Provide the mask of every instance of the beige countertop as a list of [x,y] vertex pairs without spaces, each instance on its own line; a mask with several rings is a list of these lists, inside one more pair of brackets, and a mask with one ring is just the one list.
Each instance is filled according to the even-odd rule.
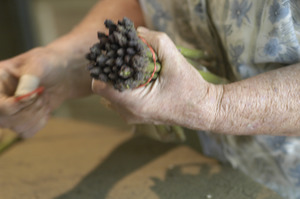
[[[70,118],[60,117],[52,117],[46,127],[34,137],[15,145],[0,156],[0,199],[46,199],[50,198],[61,199],[169,199],[204,199],[208,198],[217,199],[276,199],[280,197],[273,192],[256,183],[241,173],[227,166],[222,166],[215,160],[205,157],[198,151],[186,144],[165,144],[142,137],[133,136],[130,127],[116,119],[115,125],[109,120],[99,123],[87,119],[86,112],[96,109],[92,107],[81,109],[76,102],[70,105],[77,110],[72,114],[79,117]],[[103,120],[116,117],[103,109],[101,112]],[[67,111],[61,111],[60,115],[64,115]]]

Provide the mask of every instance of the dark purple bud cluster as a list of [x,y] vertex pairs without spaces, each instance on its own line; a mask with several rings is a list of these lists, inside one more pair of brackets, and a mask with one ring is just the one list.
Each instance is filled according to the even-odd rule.
[[102,32],[98,33],[99,42],[95,44],[90,48],[90,52],[87,54],[86,58],[90,61],[88,67],[91,77],[102,81],[111,83],[114,87],[120,91],[127,89],[132,89],[137,87],[142,84],[149,75],[145,74],[148,63],[147,52],[147,48],[137,35],[133,22],[129,19],[125,17],[122,21],[120,21],[116,24],[110,20],[106,20],[104,24],[109,31],[108,35]]

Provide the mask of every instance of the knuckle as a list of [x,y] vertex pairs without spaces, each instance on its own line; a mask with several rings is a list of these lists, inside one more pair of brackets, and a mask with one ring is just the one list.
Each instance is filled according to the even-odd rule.
[[163,45],[166,41],[167,43],[168,38],[167,34],[163,32],[158,32],[156,36],[156,39],[159,45]]
[[0,117],[9,117],[15,115],[19,110],[15,107],[6,107],[2,108],[1,106],[0,111]]

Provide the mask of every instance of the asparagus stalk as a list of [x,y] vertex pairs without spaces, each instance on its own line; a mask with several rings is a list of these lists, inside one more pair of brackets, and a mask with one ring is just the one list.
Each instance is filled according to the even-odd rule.
[[180,46],[177,46],[177,48],[184,57],[195,60],[200,60],[204,59],[206,60],[210,60],[211,58],[207,52],[202,50],[196,49],[191,49]]
[[8,136],[4,135],[3,136],[0,140],[0,155],[9,148],[18,142],[22,140],[21,138],[16,135],[12,136]]
[[[120,92],[126,89],[133,89],[155,80],[159,75],[161,68],[161,63],[154,51],[146,43],[143,39],[139,38],[131,20],[125,17],[116,24],[110,20],[105,20],[105,26],[110,30],[108,35],[99,31],[98,36],[99,42],[93,45],[86,57],[90,61],[88,67],[91,77],[106,82],[110,83]],[[166,142],[173,141],[182,141],[186,139],[182,128],[178,126],[140,124],[135,126],[135,131],[139,134],[144,134],[155,139]],[[183,56],[195,67],[197,66],[199,60],[211,61],[211,57],[205,51],[194,49],[190,49],[179,46],[177,46],[178,49]],[[199,70],[199,72],[206,81],[216,84],[227,83],[226,79],[217,76],[207,71]]]
[[[99,31],[98,36],[99,42],[93,45],[86,57],[89,61],[88,69],[92,78],[111,83],[114,87],[120,91],[124,91],[126,89],[133,89],[150,82],[149,80],[153,81],[158,77],[161,67],[160,61],[154,51],[138,36],[133,23],[131,20],[125,17],[116,24],[110,20],[106,20],[104,24],[110,30],[108,35]],[[190,49],[178,46],[180,53],[192,62],[196,62],[198,60],[210,60],[210,56],[205,52],[201,50]],[[201,74],[207,75],[202,72]],[[153,58],[153,57],[155,57],[155,62]]]

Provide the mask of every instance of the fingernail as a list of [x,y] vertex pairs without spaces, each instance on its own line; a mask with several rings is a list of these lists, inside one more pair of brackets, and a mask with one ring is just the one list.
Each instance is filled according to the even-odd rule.
[[92,86],[91,84],[92,90],[94,93],[102,92],[100,91],[102,90],[106,87],[106,83],[103,82],[98,80],[93,79],[92,82]]
[[140,33],[144,33],[149,31],[150,30],[144,27],[140,26],[137,28],[137,32]]
[[31,92],[38,88],[40,81],[39,77],[27,74],[20,76],[19,82],[17,88],[15,92],[15,96],[19,96],[30,93]]

